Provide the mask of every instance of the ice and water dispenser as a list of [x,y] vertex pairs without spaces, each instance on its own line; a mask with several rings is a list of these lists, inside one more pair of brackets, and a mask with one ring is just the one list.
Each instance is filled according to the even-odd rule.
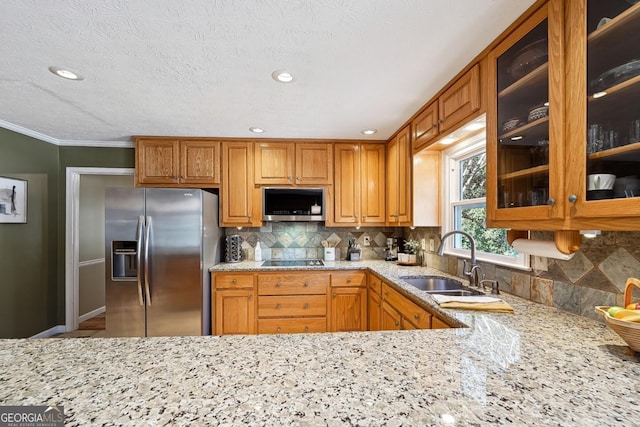
[[112,280],[136,280],[138,267],[137,262],[137,241],[112,241]]

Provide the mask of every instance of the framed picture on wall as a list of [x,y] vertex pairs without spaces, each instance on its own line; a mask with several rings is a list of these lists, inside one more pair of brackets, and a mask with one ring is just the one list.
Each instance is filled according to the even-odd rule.
[[25,180],[0,176],[0,223],[27,223],[27,181]]

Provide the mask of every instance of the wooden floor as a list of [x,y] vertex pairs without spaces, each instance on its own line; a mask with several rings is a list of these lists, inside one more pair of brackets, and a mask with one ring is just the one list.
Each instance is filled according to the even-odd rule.
[[74,331],[55,335],[53,338],[77,338],[100,337],[105,337],[105,320],[106,318],[104,313],[99,315],[80,323],[78,329]]

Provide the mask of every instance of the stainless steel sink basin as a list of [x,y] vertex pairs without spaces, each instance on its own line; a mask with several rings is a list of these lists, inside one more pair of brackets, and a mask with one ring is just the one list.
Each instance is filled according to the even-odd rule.
[[451,278],[436,276],[402,276],[401,279],[417,288],[428,292],[439,291],[445,291],[464,290],[461,282]]
[[448,290],[426,291],[431,294],[435,294],[451,296],[469,296],[484,295],[483,293],[477,290],[471,289],[464,289],[460,290]]
[[484,295],[483,293],[477,290],[463,287],[462,282],[451,278],[438,276],[402,276],[401,279],[419,289],[424,290],[428,293],[433,294],[437,294],[453,296],[463,296]]

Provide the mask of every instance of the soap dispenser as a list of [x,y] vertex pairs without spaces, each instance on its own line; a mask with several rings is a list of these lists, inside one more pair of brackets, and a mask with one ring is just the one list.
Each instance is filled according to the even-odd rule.
[[260,244],[260,243],[259,239],[256,244],[254,255],[255,259],[255,261],[262,261],[262,256]]

